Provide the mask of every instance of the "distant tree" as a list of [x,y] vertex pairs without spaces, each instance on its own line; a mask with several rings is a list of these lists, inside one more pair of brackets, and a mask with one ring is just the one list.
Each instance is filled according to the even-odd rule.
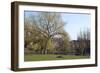
[[80,35],[79,33],[77,40],[79,41],[78,47],[79,45],[79,51],[81,55],[86,55],[84,54],[88,51],[86,50],[90,50],[90,32],[88,28],[86,31],[80,31]]

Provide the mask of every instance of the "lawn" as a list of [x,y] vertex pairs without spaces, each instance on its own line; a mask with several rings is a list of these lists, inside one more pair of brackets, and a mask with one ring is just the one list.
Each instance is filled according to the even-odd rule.
[[61,60],[74,59],[86,59],[91,57],[88,56],[78,56],[64,55],[60,55],[48,54],[44,55],[38,54],[29,54],[24,56],[24,61],[38,61],[51,60]]

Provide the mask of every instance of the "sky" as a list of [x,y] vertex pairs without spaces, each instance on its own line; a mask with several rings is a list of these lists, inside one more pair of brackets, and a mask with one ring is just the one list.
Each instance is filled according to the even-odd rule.
[[90,26],[91,22],[90,24],[91,20],[90,14],[82,14],[68,13],[62,13],[61,15],[63,20],[64,20],[65,23],[66,21],[66,26],[65,24],[64,28],[69,34],[72,40],[76,40],[77,39],[77,35],[78,35],[80,31],[84,31],[88,29],[90,29]]
[[[80,31],[85,31],[86,29],[90,29],[90,26],[91,22],[90,24],[91,20],[91,15],[89,14],[75,13],[64,13],[62,12],[60,13],[61,15],[62,20],[66,23],[64,27],[64,29],[67,33],[68,32],[69,35],[71,40],[77,40],[77,36],[79,32],[80,34]],[[24,15],[25,13],[25,16],[33,16],[31,15],[36,14],[36,12],[32,11],[25,11]]]

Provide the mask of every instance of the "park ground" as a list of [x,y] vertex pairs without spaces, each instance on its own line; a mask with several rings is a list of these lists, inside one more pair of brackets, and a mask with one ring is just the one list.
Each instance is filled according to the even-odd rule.
[[41,61],[54,60],[64,60],[77,59],[87,59],[91,57],[89,56],[81,56],[67,55],[60,55],[48,54],[44,55],[38,54],[28,54],[24,56],[24,61]]

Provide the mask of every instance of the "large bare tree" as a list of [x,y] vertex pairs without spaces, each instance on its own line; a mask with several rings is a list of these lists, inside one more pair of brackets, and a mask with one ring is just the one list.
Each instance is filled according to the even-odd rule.
[[[64,35],[65,37],[64,27],[63,27],[65,24],[62,19],[61,16],[61,14],[60,13],[56,13],[44,12],[39,12],[29,18],[30,19],[28,24],[26,21],[25,25],[26,29],[28,27],[26,25],[30,24],[31,25],[30,29],[32,30],[28,32],[28,34],[29,35],[25,34],[27,36],[30,35],[32,37],[30,37],[32,41],[32,44],[39,43],[37,44],[41,45],[41,52],[42,54],[46,54],[48,49],[49,49],[48,45],[49,46],[53,48],[53,44],[52,41],[54,36],[56,35],[57,37],[58,34],[62,36]],[[67,33],[66,38],[68,35]],[[26,30],[25,32],[27,33]],[[25,40],[27,39],[26,37]]]

